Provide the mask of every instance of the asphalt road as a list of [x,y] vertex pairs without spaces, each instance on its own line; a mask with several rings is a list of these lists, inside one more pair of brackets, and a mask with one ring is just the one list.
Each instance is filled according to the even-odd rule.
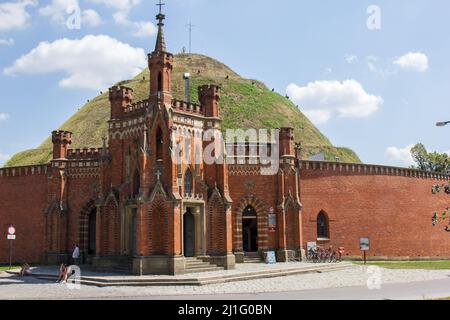
[[[366,287],[358,287],[336,288],[272,293],[244,294],[229,294],[223,295],[219,294],[211,295],[188,296],[190,300],[420,300],[442,298],[450,297],[450,277],[449,279],[420,282],[383,285],[380,290],[370,290]],[[161,296],[157,297],[127,297],[127,299],[148,299],[185,300],[187,296]]]

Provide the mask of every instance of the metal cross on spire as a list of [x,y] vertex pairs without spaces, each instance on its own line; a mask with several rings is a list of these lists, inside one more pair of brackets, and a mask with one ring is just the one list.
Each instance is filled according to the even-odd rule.
[[162,12],[162,7],[166,4],[161,2],[163,1],[161,0],[159,0],[159,3],[155,5],[158,6],[159,6],[159,13],[161,16]]

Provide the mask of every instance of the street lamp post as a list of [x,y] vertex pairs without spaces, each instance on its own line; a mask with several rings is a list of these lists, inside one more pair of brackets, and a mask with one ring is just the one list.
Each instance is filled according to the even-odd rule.
[[436,125],[436,126],[441,127],[445,126],[449,124],[450,124],[450,121],[445,121],[447,122],[438,122]]

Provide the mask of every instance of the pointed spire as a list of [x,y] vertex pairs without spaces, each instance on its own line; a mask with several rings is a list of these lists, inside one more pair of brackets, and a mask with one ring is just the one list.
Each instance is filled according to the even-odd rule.
[[163,31],[165,15],[161,13],[160,13],[155,17],[159,20],[158,27],[158,33],[157,40],[155,48],[155,52],[167,52],[166,47],[165,39],[164,34],[164,29]]

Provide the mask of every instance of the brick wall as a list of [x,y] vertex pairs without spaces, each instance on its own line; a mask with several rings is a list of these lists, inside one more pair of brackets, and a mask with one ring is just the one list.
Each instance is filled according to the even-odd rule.
[[43,252],[44,240],[44,212],[46,205],[47,182],[46,167],[42,166],[41,167],[15,168],[14,173],[12,169],[0,169],[0,263],[5,263],[9,261],[9,243],[7,239],[7,227],[12,223],[16,228],[17,239],[13,241],[13,261],[34,263],[39,261]]
[[432,257],[450,257],[450,234],[444,231],[445,223],[432,227],[432,216],[436,211],[441,213],[448,205],[448,194],[432,195],[431,191],[432,185],[445,182],[441,177],[403,169],[392,169],[381,167],[358,166],[352,168],[318,163],[314,165],[303,165],[301,180],[301,199],[303,206],[303,223],[304,243],[317,240],[316,219],[321,209],[329,216],[330,242],[321,242],[325,246],[332,245],[345,247],[347,255],[360,257],[359,237],[370,237],[371,249],[368,254],[372,257]]

